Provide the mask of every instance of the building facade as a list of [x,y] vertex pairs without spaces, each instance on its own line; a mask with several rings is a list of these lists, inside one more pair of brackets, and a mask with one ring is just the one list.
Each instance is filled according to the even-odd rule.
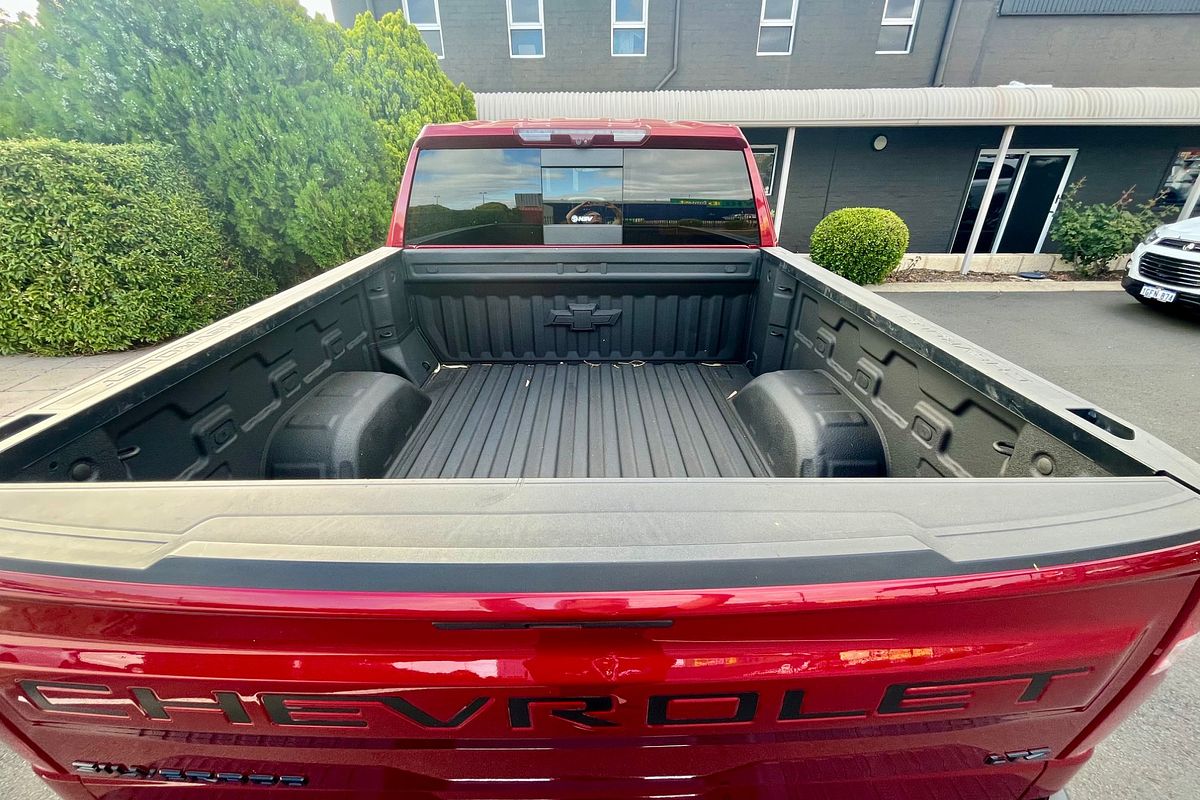
[[[573,116],[582,108],[616,117],[649,116],[671,118],[671,113],[740,124],[756,149],[785,247],[806,251],[811,228],[829,211],[856,204],[892,208],[910,224],[912,252],[962,252],[968,247],[993,168],[998,172],[974,249],[980,253],[1053,252],[1048,226],[1062,191],[1081,180],[1083,201],[1114,201],[1132,187],[1137,200],[1155,196],[1170,218],[1195,213],[1200,162],[1200,0],[332,0],[336,19],[349,26],[357,14],[401,10],[419,29],[451,78],[475,90],[481,116]],[[877,113],[872,89],[919,89],[908,117]],[[981,90],[960,115],[941,113],[946,100],[969,86]],[[1005,117],[1011,98],[1033,94],[1034,115]],[[1043,98],[1066,87],[1081,87],[1060,111],[1058,101]],[[1153,117],[1138,101],[1145,87],[1157,87]],[[771,108],[772,98],[797,109],[790,117]],[[997,164],[1006,127],[1015,126]],[[1016,81],[1025,87],[999,89]]]

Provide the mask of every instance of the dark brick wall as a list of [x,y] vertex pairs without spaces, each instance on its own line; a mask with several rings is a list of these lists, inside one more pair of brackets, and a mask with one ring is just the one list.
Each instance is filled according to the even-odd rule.
[[653,0],[649,3],[647,56],[643,57],[615,57],[611,55],[610,3],[593,0],[547,0],[544,4],[545,58],[517,59],[510,58],[505,0],[443,0],[441,7],[445,55],[441,66],[454,81],[466,83],[474,92],[512,91],[627,90],[652,90],[670,69],[675,0]]
[[1200,19],[1197,15],[1051,16],[998,16],[992,0],[965,0],[944,78],[945,86],[993,86],[1017,80],[1029,83],[1049,83],[1059,86],[1195,86],[1200,72],[1200,47],[1196,45]]
[[368,0],[334,0],[331,4],[335,22],[345,27],[351,27],[356,16],[364,11],[369,10]]
[[[441,0],[446,58],[441,62],[448,75],[478,92],[652,90],[670,70],[675,2],[681,3],[680,67],[666,89],[708,89],[903,87],[930,85],[952,0],[923,0],[912,52],[904,56],[874,54],[884,0],[800,0],[792,55],[756,56],[760,0],[649,0],[648,56],[641,58],[611,57],[609,3],[604,0],[545,0],[546,58],[510,59],[504,0]],[[1196,15],[1074,16],[997,16],[995,0],[964,0],[944,79],[946,85],[995,85],[1015,80],[1059,85],[1164,86],[1194,85],[1200,69],[1200,48],[1195,37],[1200,21]],[[332,0],[336,19],[348,25],[357,13],[371,6],[381,14],[401,6],[398,0]]]
[[684,0],[679,71],[668,87],[682,89],[827,88],[929,86],[942,36],[950,0],[924,0],[911,54],[905,55],[875,55],[884,0],[800,0],[791,56],[757,56],[759,0],[735,0],[697,3]]

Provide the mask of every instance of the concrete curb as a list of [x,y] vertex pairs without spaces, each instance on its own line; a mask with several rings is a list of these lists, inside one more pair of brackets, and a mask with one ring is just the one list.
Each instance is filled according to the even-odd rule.
[[999,282],[980,282],[958,281],[912,283],[890,283],[869,287],[878,293],[950,292],[1103,292],[1123,290],[1118,281],[1060,281],[1048,280],[1036,281],[1016,279],[1011,281]]

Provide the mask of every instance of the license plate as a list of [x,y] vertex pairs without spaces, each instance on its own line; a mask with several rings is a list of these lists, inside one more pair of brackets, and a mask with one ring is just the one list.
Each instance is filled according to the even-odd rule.
[[1176,298],[1177,292],[1154,286],[1146,285],[1141,288],[1140,293],[1142,297],[1153,299],[1165,303],[1173,302]]

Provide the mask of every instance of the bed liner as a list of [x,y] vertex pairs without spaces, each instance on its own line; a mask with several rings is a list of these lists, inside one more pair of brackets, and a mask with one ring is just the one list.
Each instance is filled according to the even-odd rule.
[[752,378],[742,365],[711,364],[589,363],[551,364],[477,364],[443,367],[421,387],[434,401],[388,477],[426,478],[579,477],[769,477],[770,473],[728,400]]

